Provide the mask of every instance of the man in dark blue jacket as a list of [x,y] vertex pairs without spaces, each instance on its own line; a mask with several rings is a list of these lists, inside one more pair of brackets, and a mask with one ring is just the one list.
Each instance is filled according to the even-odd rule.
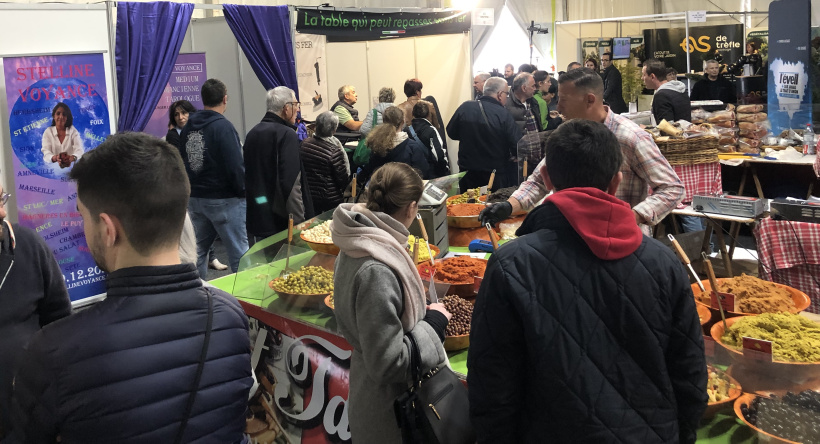
[[190,182],[189,213],[196,232],[198,257],[197,265],[201,278],[206,279],[208,251],[218,235],[225,245],[232,271],[236,273],[242,255],[248,250],[248,244],[246,226],[245,169],[239,137],[234,127],[223,115],[227,107],[227,90],[224,83],[216,79],[208,79],[201,88],[204,110],[191,114],[180,136],[180,150]]
[[47,325],[32,337],[15,377],[12,404],[12,427],[9,443],[88,443],[92,442],[131,443],[237,443],[243,440],[248,395],[252,382],[247,318],[237,300],[221,290],[204,288],[194,264],[180,264],[179,244],[190,189],[178,151],[168,143],[142,133],[122,133],[113,135],[75,164],[69,176],[78,183],[77,207],[84,220],[85,239],[98,266],[107,273],[107,299],[76,314]]
[[475,305],[471,329],[468,379],[471,417],[480,443],[556,442],[591,443],[694,443],[697,425],[707,403],[706,387],[707,377],[702,334],[687,274],[670,249],[641,233],[628,204],[613,197],[621,178],[622,153],[616,136],[601,123],[577,119],[560,125],[547,141],[547,182],[557,191],[529,214],[516,234],[520,237],[501,247],[490,259]]
[[515,161],[517,146],[522,134],[513,117],[505,107],[510,95],[509,89],[503,78],[493,77],[485,82],[483,96],[476,100],[472,100],[462,103],[454,114],[446,129],[452,139],[459,140],[458,163],[459,168],[466,171],[459,184],[461,191],[487,185],[492,171],[497,170],[493,190],[517,185],[517,165]]

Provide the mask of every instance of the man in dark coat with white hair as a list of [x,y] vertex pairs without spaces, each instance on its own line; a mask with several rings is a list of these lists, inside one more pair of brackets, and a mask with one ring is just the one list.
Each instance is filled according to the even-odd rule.
[[245,165],[245,179],[247,206],[247,227],[250,244],[287,229],[289,213],[293,215],[294,223],[299,223],[314,216],[314,211],[304,169],[299,152],[300,144],[294,123],[300,106],[292,89],[283,86],[270,89],[267,94],[267,112],[261,122],[252,128],[247,135],[243,149]]

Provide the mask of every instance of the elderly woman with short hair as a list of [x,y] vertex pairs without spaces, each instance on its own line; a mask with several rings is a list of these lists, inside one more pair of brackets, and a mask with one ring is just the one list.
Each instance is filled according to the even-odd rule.
[[[388,87],[384,87],[379,90],[378,103],[375,108],[369,110],[362,122],[363,122],[359,131],[364,137],[375,127],[383,123],[383,113],[388,107],[393,106],[396,96],[395,89]],[[375,111],[376,117],[376,125],[373,124],[373,117]]]
[[340,118],[334,113],[329,111],[320,114],[316,119],[316,127],[314,136],[302,141],[300,151],[314,207],[317,214],[333,209],[343,202],[343,192],[349,181],[350,171],[349,161],[341,143],[334,135]]

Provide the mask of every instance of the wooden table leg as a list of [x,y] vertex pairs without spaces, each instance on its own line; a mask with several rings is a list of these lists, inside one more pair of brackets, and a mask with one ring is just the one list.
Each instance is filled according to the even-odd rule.
[[735,250],[738,236],[741,225],[739,222],[731,222],[729,233],[731,238],[729,248],[728,254],[730,259],[732,258]]
[[743,165],[743,170],[739,186],[739,189],[737,193],[738,196],[743,196],[743,194],[748,173],[749,168],[749,164],[744,162],[742,165]]
[[752,174],[753,179],[755,184],[758,195],[760,199],[764,199],[765,197],[763,193],[762,189],[756,170],[756,169],[753,165],[751,166],[750,166]]
[[714,222],[710,220],[709,223],[711,224],[715,224],[714,229],[718,241],[719,249],[720,253],[723,260],[726,273],[726,277],[733,277],[731,258],[727,251],[725,240],[723,233],[722,227],[718,225],[720,222]]

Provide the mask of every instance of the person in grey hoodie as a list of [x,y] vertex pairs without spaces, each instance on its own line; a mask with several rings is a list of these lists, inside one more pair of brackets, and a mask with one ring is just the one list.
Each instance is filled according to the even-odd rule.
[[422,179],[410,166],[402,163],[388,163],[374,172],[368,187],[366,203],[342,204],[335,210],[330,228],[333,241],[341,250],[336,262],[334,285],[335,312],[340,331],[353,348],[349,378],[348,419],[353,443],[402,443],[401,435],[393,409],[394,400],[411,386],[411,343],[408,336],[412,336],[419,348],[421,372],[448,364],[442,341],[451,314],[439,303],[426,305],[423,284],[413,261],[407,252],[408,228],[416,217],[423,190]]
[[670,122],[681,120],[691,121],[691,105],[686,87],[681,81],[666,81],[667,71],[664,63],[655,59],[648,59],[644,64],[642,70],[642,78],[647,88],[656,90],[651,109],[656,122],[659,123],[663,120]]
[[[393,88],[384,87],[379,90],[378,103],[375,108],[369,110],[366,115],[359,130],[364,137],[375,127],[383,123],[383,114],[386,109],[391,106],[394,106],[393,102],[395,101],[396,94]],[[376,124],[373,126],[373,114],[375,110],[376,116]]]

